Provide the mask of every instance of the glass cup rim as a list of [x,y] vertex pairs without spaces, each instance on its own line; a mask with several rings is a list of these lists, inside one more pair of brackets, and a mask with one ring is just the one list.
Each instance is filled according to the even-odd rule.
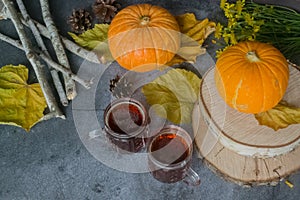
[[[145,108],[142,104],[142,103],[135,99],[128,97],[124,97],[113,100],[108,106],[107,106],[104,112],[103,119],[104,117],[104,127],[107,133],[115,138],[120,139],[130,139],[135,137],[143,133],[144,130],[146,129],[148,120],[147,119],[147,112]],[[137,130],[130,134],[121,134],[117,133],[110,128],[107,121],[109,119],[107,119],[110,113],[109,112],[115,107],[122,104],[122,103],[126,103],[134,105],[141,111],[143,118],[142,124],[141,124]]]
[[[157,135],[152,139],[148,147],[148,157],[153,163],[159,167],[166,169],[176,169],[184,166],[191,160],[193,149],[193,142],[190,136],[187,132],[187,131],[180,127],[175,125],[167,125],[159,131]],[[159,136],[172,133],[173,134],[172,130],[176,130],[176,136],[178,133],[179,137],[180,137],[184,139],[187,144],[189,149],[189,153],[187,157],[182,161],[178,162],[179,163],[169,164],[163,163],[159,161],[152,155],[151,148],[153,143]]]

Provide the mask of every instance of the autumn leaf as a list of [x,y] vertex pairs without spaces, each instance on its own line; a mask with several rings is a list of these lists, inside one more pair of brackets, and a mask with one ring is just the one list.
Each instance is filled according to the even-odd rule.
[[203,43],[208,36],[215,31],[215,26],[216,26],[215,22],[210,21],[207,19],[201,20],[197,20],[193,13],[188,13],[175,17],[178,23],[180,28],[180,32],[182,33],[181,38],[181,46],[179,50],[172,60],[166,64],[171,67],[172,65],[179,64],[185,61],[195,63],[197,56],[205,53],[206,49],[202,47]]
[[68,34],[72,37],[77,44],[81,46],[87,48],[85,49],[91,50],[95,49],[100,43],[105,41],[107,40],[107,36],[109,25],[107,24],[96,24],[94,28],[92,29],[90,29],[79,35],[69,32]]
[[209,35],[215,31],[216,26],[215,22],[209,21],[207,18],[203,20],[197,20],[194,14],[192,13],[188,13],[178,16],[176,16],[176,19],[179,25],[181,33],[182,33],[190,37],[194,40],[198,42],[199,45],[202,45],[205,40]]
[[300,108],[297,108],[287,104],[286,102],[282,101],[280,103],[273,108],[265,112],[259,113],[260,114],[255,114],[255,117],[258,121],[260,125],[265,125],[275,130],[286,128],[287,126],[300,123]]
[[191,115],[194,104],[197,100],[201,79],[197,75],[192,72],[182,69],[171,69],[165,74],[157,78],[153,81],[143,86],[142,91],[146,98],[148,104],[153,105],[157,104],[162,106],[155,106],[156,112],[159,116],[164,117],[166,111],[167,115],[167,119],[174,123],[178,124],[183,123],[187,123],[191,122]]
[[114,60],[110,52],[107,41],[107,37],[109,25],[107,24],[96,24],[94,28],[90,29],[79,35],[70,32],[68,33],[73,39],[77,44],[87,49],[88,50],[94,51],[98,56],[100,61],[103,63],[109,62]]
[[43,116],[43,112],[47,105],[40,86],[38,83],[31,84],[27,84],[28,76],[28,70],[24,65],[15,66],[11,65],[7,65],[0,68],[0,124],[8,124],[23,127],[27,131],[39,121]]

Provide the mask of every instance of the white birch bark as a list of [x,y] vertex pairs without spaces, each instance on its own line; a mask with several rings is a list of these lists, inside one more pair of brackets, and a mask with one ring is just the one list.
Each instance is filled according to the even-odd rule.
[[[51,12],[50,14],[49,4],[48,0],[40,0],[41,7],[42,13],[43,18],[50,35],[50,39],[54,48],[57,58],[60,64],[65,67],[71,70],[70,66],[64,47],[62,43],[56,27],[52,19]],[[68,99],[71,100],[75,98],[77,94],[76,90],[75,83],[69,76],[64,75],[64,79],[66,94]]]
[[[92,83],[92,80],[84,80],[79,77],[68,69],[63,66],[60,65],[55,62],[50,58],[42,52],[38,53],[38,54],[40,57],[42,59],[48,64],[52,66],[55,69],[59,71],[65,75],[68,76],[83,86],[87,89],[89,89]],[[1,33],[0,34],[0,40],[2,40],[24,51],[26,51],[20,42],[20,41],[13,39]]]
[[[17,3],[20,11],[25,21],[26,21],[30,28],[37,42],[43,53],[49,57],[50,59],[50,55],[38,30],[33,21],[29,15],[22,0],[16,0]],[[60,79],[57,71],[52,67],[48,65],[53,81],[55,88],[59,97],[60,101],[63,106],[67,106],[68,105],[68,101]]]
[[58,117],[65,118],[59,107],[51,90],[51,88],[46,78],[45,72],[44,71],[44,65],[42,65],[37,56],[32,50],[32,46],[30,41],[29,41],[25,31],[24,32],[24,27],[18,16],[18,14],[14,6],[12,1],[8,0],[2,0],[3,3],[6,8],[15,27],[19,36],[27,58],[30,62],[34,70],[46,100],[49,109],[52,116]]

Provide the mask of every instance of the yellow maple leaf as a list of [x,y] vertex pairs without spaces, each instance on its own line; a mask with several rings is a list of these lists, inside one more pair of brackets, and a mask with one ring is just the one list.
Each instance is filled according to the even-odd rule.
[[88,50],[94,51],[98,56],[100,61],[103,63],[109,62],[114,60],[110,52],[107,41],[109,24],[96,24],[93,29],[90,29],[79,35],[70,32],[68,33],[74,40],[77,44],[87,49]]
[[142,91],[145,96],[147,101],[149,105],[154,105],[158,104],[159,106],[154,107],[157,114],[161,117],[165,117],[172,122],[177,124],[184,123],[190,123],[191,121],[192,111],[194,104],[198,99],[198,95],[201,79],[195,74],[193,72],[182,69],[177,68],[169,70],[166,74],[160,76],[153,81],[143,86]]
[[15,66],[11,65],[7,65],[0,68],[0,124],[7,124],[19,126],[23,128],[27,131],[39,121],[43,116],[43,112],[47,105],[40,86],[38,83],[31,84],[27,84],[28,76],[28,70],[25,66],[21,65]]
[[166,64],[171,67],[172,65],[179,64],[186,61],[194,63],[196,61],[196,57],[206,52],[206,49],[202,47],[203,43],[208,36],[215,31],[216,26],[215,22],[209,21],[207,18],[203,20],[197,20],[193,13],[187,13],[175,17],[178,23],[180,28],[180,32],[182,33],[181,40],[181,46],[179,50],[172,60]]
[[286,128],[288,126],[292,124],[296,124],[300,123],[300,108],[297,108],[287,104],[286,102],[282,101],[281,101],[273,108],[265,112],[259,113],[260,114],[255,114],[255,117],[258,121],[260,125],[265,125],[275,130]]
[[197,20],[194,14],[192,13],[185,13],[185,14],[178,16],[176,16],[176,19],[180,27],[180,32],[192,38],[196,41],[201,45],[202,45],[204,41],[209,35],[215,31],[216,24],[214,23],[216,22],[209,21],[207,18],[203,20]]

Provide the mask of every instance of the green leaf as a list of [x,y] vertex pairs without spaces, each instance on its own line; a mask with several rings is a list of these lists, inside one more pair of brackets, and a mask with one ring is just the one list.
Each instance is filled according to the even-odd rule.
[[160,116],[164,118],[166,110],[167,115],[167,119],[174,123],[178,124],[183,123],[187,123],[191,122],[191,117],[194,104],[197,101],[201,79],[197,75],[192,72],[182,69],[171,69],[165,74],[155,79],[154,81],[143,86],[142,91],[146,98],[147,102],[151,105],[158,104],[162,106],[156,106],[155,109],[156,113]]
[[47,105],[40,86],[38,83],[32,84],[31,85],[27,84],[28,76],[28,69],[22,65],[16,66],[8,65],[0,68],[0,124],[7,124],[19,126],[23,127],[27,131],[39,121],[43,116],[43,112]]
[[77,44],[81,46],[87,48],[85,49],[91,50],[95,49],[100,43],[105,41],[107,40],[107,36],[109,25],[107,24],[96,24],[94,28],[92,29],[90,29],[79,35],[69,32],[68,34],[72,37]]
[[90,29],[79,35],[70,32],[68,33],[73,39],[77,44],[87,49],[87,50],[94,51],[98,56],[100,61],[104,63],[108,61],[112,61],[114,60],[110,52],[107,41],[107,37],[109,25],[107,24],[96,24],[94,28]]
[[300,108],[297,108],[287,104],[286,102],[282,101],[280,102],[273,108],[265,112],[259,113],[260,114],[255,114],[255,117],[258,121],[260,125],[265,125],[275,130],[286,128],[287,126],[300,123]]

